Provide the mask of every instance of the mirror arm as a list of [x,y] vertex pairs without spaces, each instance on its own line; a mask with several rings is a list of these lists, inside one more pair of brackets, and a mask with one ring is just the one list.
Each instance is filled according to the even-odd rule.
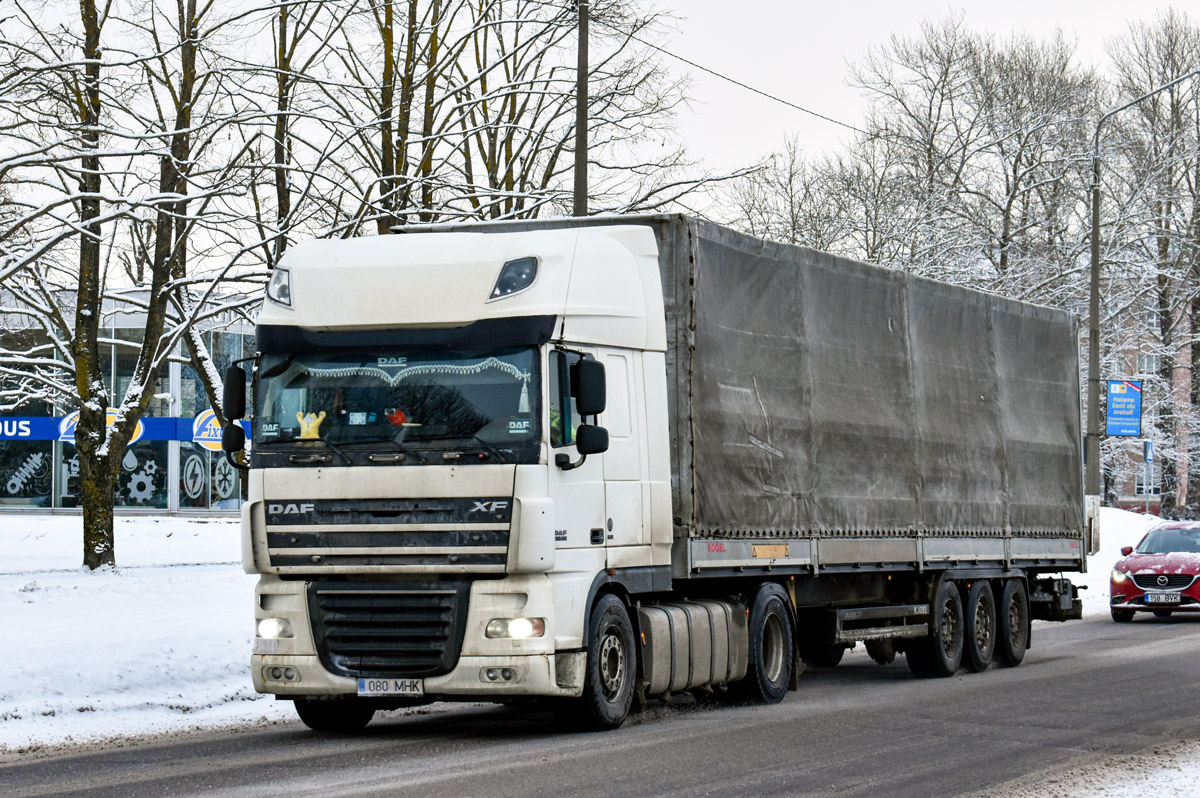
[[569,455],[561,453],[556,455],[555,460],[555,465],[563,471],[568,471],[580,467],[587,460],[587,455],[582,455],[579,461],[571,464]]
[[244,465],[237,461],[235,457],[235,453],[226,451],[224,453],[229,463],[235,468],[244,472],[248,472],[251,470],[249,466]]

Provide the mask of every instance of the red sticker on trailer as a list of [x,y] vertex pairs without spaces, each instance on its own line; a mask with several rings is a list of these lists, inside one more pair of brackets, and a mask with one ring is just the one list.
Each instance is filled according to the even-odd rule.
[[725,547],[724,543],[708,543],[708,553],[725,553]]

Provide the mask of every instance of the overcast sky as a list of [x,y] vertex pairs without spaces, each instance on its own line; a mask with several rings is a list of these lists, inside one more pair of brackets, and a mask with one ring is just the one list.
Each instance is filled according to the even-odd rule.
[[[666,48],[697,63],[802,106],[855,125],[863,118],[866,106],[858,91],[847,85],[849,63],[860,61],[870,46],[886,42],[891,35],[915,37],[923,19],[942,20],[954,10],[963,10],[967,28],[1006,36],[1023,32],[1047,39],[1057,27],[1076,43],[1080,63],[1107,64],[1105,41],[1124,32],[1132,19],[1153,20],[1159,12],[1172,6],[1186,11],[1191,3],[1148,0],[996,0],[989,2],[954,3],[914,0],[661,0],[660,7],[680,17],[678,32],[665,43]],[[809,154],[836,150],[847,131],[675,62],[672,69],[693,72],[692,111],[682,110],[677,124],[691,154],[716,168],[735,168],[781,147],[786,136],[796,134]]]

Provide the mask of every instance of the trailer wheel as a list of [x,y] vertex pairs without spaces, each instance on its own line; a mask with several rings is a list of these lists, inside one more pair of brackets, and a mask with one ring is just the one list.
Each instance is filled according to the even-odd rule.
[[1123,623],[1132,622],[1134,617],[1134,610],[1115,609],[1111,609],[1111,615],[1114,622]]
[[608,594],[600,597],[592,611],[589,627],[586,673],[582,697],[576,703],[569,717],[561,712],[559,716],[575,725],[594,730],[608,730],[620,727],[629,714],[633,698],[637,666],[633,630],[626,608],[618,597]]
[[795,633],[791,616],[787,608],[787,596],[777,584],[769,583],[761,586],[751,608],[749,622],[749,666],[747,676],[737,684],[738,692],[753,703],[773,704],[781,702],[788,691],[794,660],[794,645]]
[[965,615],[964,663],[971,672],[979,673],[985,671],[991,665],[996,645],[996,613],[994,593],[988,581],[981,579],[971,584],[966,600]]
[[353,700],[334,700],[328,701],[310,700],[298,698],[293,703],[302,722],[312,730],[325,732],[346,733],[356,732],[366,727],[373,717],[375,710],[369,705]]
[[906,647],[906,657],[912,674],[922,678],[950,676],[957,672],[962,662],[964,643],[964,624],[961,594],[956,584],[950,580],[943,580],[931,609],[931,633],[928,637],[911,640]]
[[997,638],[995,657],[1000,666],[1015,667],[1021,663],[1029,644],[1029,618],[1028,599],[1024,581],[1018,578],[1005,580],[998,607]]

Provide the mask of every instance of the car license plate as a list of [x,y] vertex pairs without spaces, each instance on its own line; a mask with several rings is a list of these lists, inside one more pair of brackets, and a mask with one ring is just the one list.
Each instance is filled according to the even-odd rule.
[[361,697],[375,697],[398,696],[412,697],[424,695],[423,679],[358,678],[357,695]]
[[1180,594],[1176,593],[1167,593],[1159,592],[1157,593],[1147,593],[1145,599],[1147,604],[1180,604]]

